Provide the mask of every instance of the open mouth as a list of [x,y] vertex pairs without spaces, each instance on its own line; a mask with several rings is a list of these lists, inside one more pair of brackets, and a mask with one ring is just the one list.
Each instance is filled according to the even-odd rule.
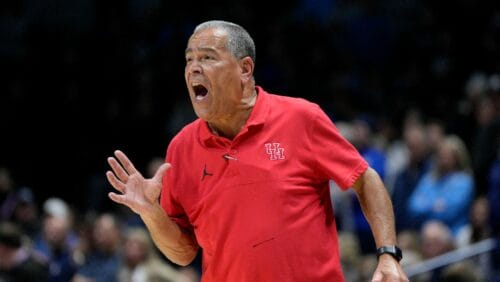
[[197,100],[201,100],[206,97],[208,93],[208,89],[202,85],[200,84],[195,84],[193,85],[193,89],[195,96],[195,97]]

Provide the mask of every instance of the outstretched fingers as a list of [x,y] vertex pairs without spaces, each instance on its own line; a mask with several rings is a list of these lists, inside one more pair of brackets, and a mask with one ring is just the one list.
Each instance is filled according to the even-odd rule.
[[134,174],[135,173],[139,173],[127,156],[121,151],[120,150],[116,150],[115,153],[115,155],[128,175]]
[[109,171],[107,171],[106,174],[106,176],[110,184],[117,190],[123,193],[125,190],[125,184],[117,178],[113,172]]
[[128,206],[126,198],[124,195],[122,195],[115,193],[112,192],[108,193],[109,198],[115,202],[120,204]]
[[128,176],[128,174],[122,166],[123,165],[120,165],[116,159],[112,157],[109,157],[107,160],[113,171],[117,178],[123,182],[127,182],[129,174]]

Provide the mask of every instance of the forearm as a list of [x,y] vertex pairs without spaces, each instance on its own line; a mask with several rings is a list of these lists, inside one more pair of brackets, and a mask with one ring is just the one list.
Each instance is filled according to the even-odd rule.
[[395,245],[396,243],[395,223],[392,203],[385,187],[382,181],[376,172],[373,169],[370,168],[361,176],[363,178],[355,183],[357,184],[353,187],[356,193],[364,214],[371,228],[375,241],[377,247],[388,245]]
[[186,232],[166,214],[160,205],[156,205],[146,214],[142,214],[141,217],[149,231],[154,242],[160,251],[170,260],[174,263],[184,266],[192,262],[196,256],[199,247],[193,235]]

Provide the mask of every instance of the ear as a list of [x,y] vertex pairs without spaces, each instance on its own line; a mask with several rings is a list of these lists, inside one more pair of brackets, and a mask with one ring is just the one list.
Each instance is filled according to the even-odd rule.
[[244,82],[248,81],[248,80],[252,79],[254,71],[254,63],[253,61],[249,56],[245,57],[240,60],[241,78]]

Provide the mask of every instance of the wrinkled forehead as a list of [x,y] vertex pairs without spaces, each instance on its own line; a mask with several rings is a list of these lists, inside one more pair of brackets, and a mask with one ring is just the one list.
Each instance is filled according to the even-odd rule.
[[194,50],[207,49],[214,49],[225,50],[226,48],[227,36],[227,32],[221,29],[209,28],[197,32],[193,34],[190,38],[186,49],[186,53]]

